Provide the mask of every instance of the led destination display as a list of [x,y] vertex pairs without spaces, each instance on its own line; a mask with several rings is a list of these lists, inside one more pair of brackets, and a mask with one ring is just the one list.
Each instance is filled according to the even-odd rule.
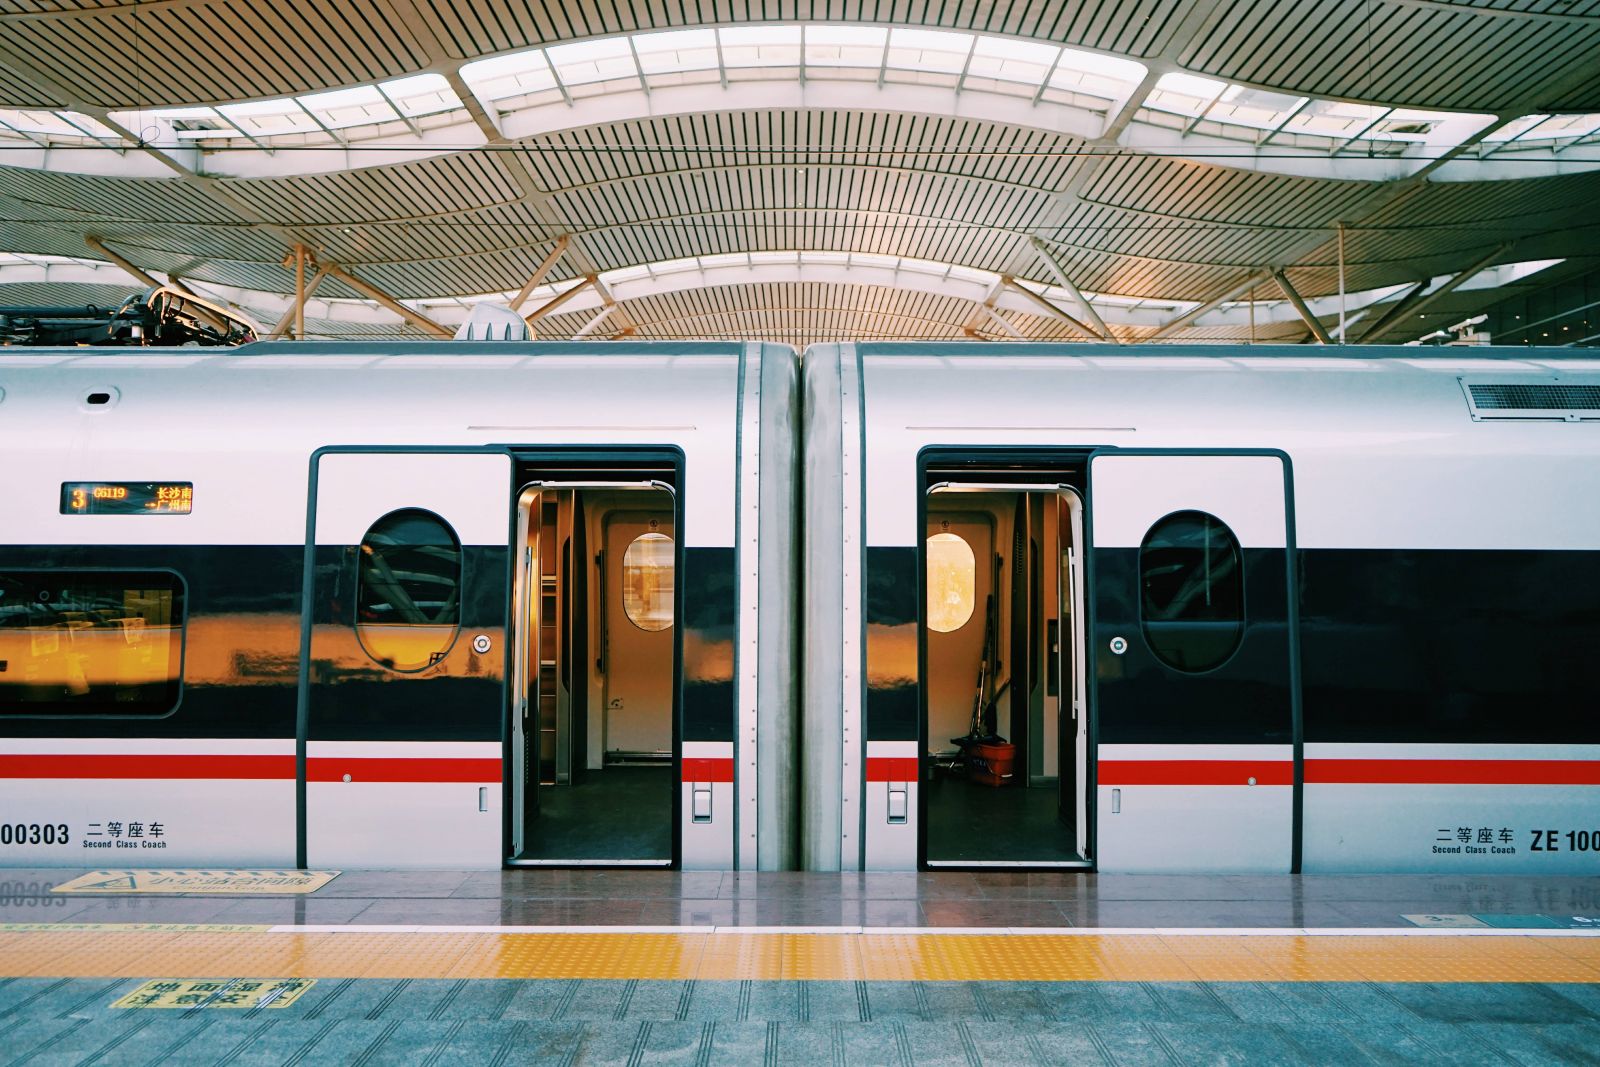
[[60,513],[71,515],[124,515],[187,514],[192,511],[193,487],[191,482],[147,483],[115,482],[67,482],[61,486]]

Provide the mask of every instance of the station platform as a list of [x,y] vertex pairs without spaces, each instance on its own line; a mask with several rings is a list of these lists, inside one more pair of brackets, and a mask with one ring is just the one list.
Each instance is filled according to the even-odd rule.
[[814,1063],[818,1064],[1600,1062],[1600,879],[1407,876],[1101,876],[1079,873],[743,874],[552,870],[275,872],[0,870],[0,1062],[19,1063]]

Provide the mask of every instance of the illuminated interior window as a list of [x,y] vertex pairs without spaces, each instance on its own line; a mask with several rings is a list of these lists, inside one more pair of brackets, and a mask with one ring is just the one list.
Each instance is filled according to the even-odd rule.
[[630,620],[641,629],[654,632],[664,630],[674,625],[674,546],[672,538],[660,533],[650,532],[637,537],[626,549],[623,562],[623,584],[624,610]]
[[173,710],[179,698],[183,634],[183,585],[171,571],[131,572],[16,571],[0,574],[0,714],[66,714],[161,715]]
[[414,672],[434,665],[448,653],[459,631],[462,554],[460,543],[451,527],[435,514],[419,509],[403,509],[384,516],[369,529],[360,546],[355,629],[365,651],[380,664],[397,671]]
[[954,533],[942,532],[928,537],[926,546],[927,566],[927,626],[934,632],[946,633],[960,629],[972,618],[975,602],[975,558],[972,549],[964,539]]

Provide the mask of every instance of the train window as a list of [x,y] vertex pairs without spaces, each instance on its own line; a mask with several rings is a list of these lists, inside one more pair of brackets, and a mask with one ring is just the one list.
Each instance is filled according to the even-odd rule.
[[63,714],[162,715],[175,709],[179,697],[184,629],[184,589],[177,575],[168,571],[135,572],[115,571],[0,572],[0,714],[22,715]]
[[462,554],[460,543],[451,527],[437,515],[420,509],[403,509],[384,516],[369,529],[360,546],[356,621],[355,626],[361,645],[374,660],[396,671],[415,672],[435,664],[447,654],[459,631]]
[[672,626],[674,615],[674,547],[672,537],[651,531],[633,539],[623,555],[623,584],[624,610],[630,620],[641,629],[648,631],[662,631]]
[[1165,664],[1179,670],[1197,672],[1213,669],[1230,658],[1240,643],[1244,630],[1242,556],[1238,540],[1222,520],[1203,512],[1188,511],[1171,514],[1157,522],[1146,535],[1140,550],[1141,612],[1145,637],[1152,651]]
[[928,537],[926,545],[927,575],[927,622],[930,630],[942,633],[952,632],[964,626],[973,614],[975,602],[975,556],[969,544],[957,534],[942,532]]

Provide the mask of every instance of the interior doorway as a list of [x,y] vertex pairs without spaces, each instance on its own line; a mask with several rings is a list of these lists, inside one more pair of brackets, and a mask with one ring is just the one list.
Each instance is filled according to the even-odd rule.
[[515,650],[511,739],[511,864],[669,866],[674,860],[677,748],[675,667],[678,655],[676,576],[680,557],[674,493],[660,482],[541,482],[526,487],[518,499],[518,561],[514,594]]
[[947,483],[933,484],[926,501],[922,575],[925,603],[921,632],[924,673],[924,862],[929,866],[1081,867],[1090,865],[1088,795],[1089,739],[1085,714],[1081,497],[1066,485]]

